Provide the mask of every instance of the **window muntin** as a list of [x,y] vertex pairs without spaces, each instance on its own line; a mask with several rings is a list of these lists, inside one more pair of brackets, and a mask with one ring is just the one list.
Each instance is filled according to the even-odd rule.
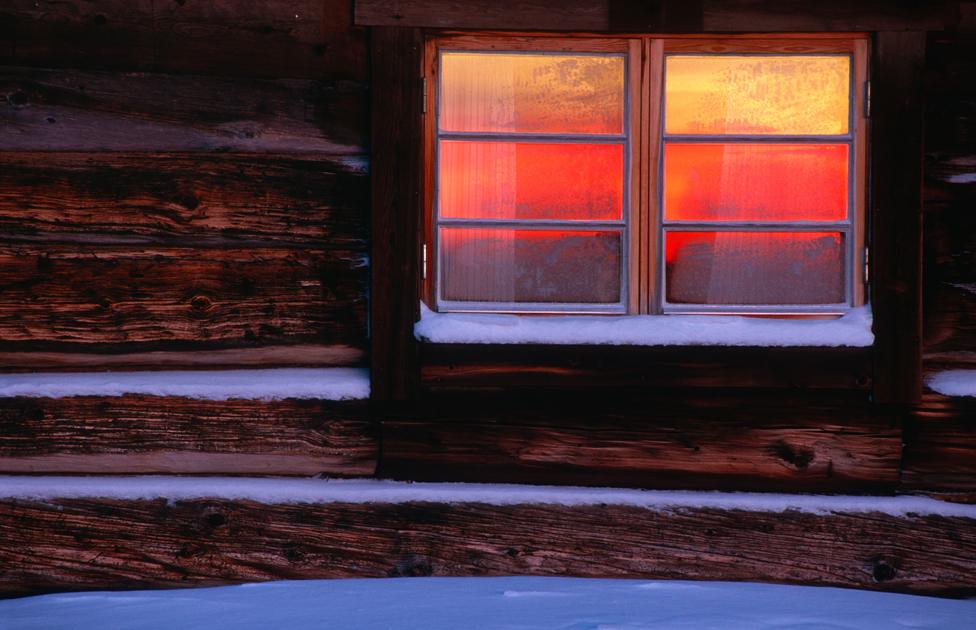
[[[623,112],[623,137],[607,133],[580,133],[551,119],[555,101],[565,101],[580,127],[599,132],[617,129],[611,122],[585,123],[587,108],[566,95],[572,87],[527,87],[529,72],[504,70],[521,76],[494,82],[505,86],[504,111],[543,103],[542,113],[507,115],[473,116],[470,127],[495,131],[445,130],[438,116],[428,117],[427,155],[440,158],[451,140],[583,145],[575,157],[554,158],[568,168],[558,177],[541,161],[526,162],[511,146],[502,160],[486,159],[484,170],[540,174],[558,184],[544,194],[511,184],[500,195],[468,170],[468,185],[442,187],[453,167],[434,161],[429,168],[427,202],[432,211],[425,228],[434,273],[425,278],[425,297],[441,311],[661,313],[673,312],[802,314],[841,313],[863,301],[865,138],[861,85],[866,73],[866,40],[861,37],[627,37],[618,39],[479,36],[452,36],[432,42],[426,70],[437,88],[427,107],[437,112],[444,108],[444,58],[462,54],[468,69],[490,55],[501,57],[615,56],[624,64],[622,104],[609,109]],[[453,265],[451,289],[445,291],[442,231],[448,228],[509,229],[496,258],[513,269],[527,265],[529,246],[515,244],[526,230],[561,231],[569,222],[578,230],[618,228],[621,270],[610,284],[622,294],[620,303],[550,302],[561,293],[548,286],[543,302],[522,302],[540,289],[514,288],[532,273],[518,272],[486,301],[459,289],[459,267],[473,275],[478,264]],[[622,146],[625,165],[622,179],[603,177],[595,161],[587,159],[589,145],[616,144],[613,167]],[[605,259],[588,269],[579,264],[561,281],[606,282]],[[787,289],[792,272],[809,269],[806,294]],[[761,286],[717,289],[715,283],[721,278]],[[670,77],[697,76],[704,86],[690,90],[688,77],[668,85]],[[593,291],[586,297],[569,287],[563,294],[605,300],[606,291]],[[668,128],[669,116],[682,98],[688,104]],[[614,222],[617,195],[623,198],[620,228]],[[707,277],[709,281],[690,291],[688,279]],[[541,265],[535,276],[552,277],[552,266]],[[483,264],[481,274],[499,274]],[[468,203],[456,204],[460,191]],[[594,248],[606,256],[613,248]],[[682,254],[680,246],[696,245]],[[454,108],[463,103],[454,95]]]
[[628,240],[630,143],[628,117],[627,53],[621,52],[484,51],[443,51],[439,55],[435,150],[436,156],[434,229],[437,263],[437,303],[440,310],[626,313]]

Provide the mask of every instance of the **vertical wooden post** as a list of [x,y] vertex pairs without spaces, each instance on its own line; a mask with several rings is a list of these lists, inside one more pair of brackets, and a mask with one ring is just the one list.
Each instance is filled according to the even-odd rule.
[[871,218],[873,238],[871,286],[875,336],[874,397],[880,403],[910,404],[921,400],[921,329],[923,115],[923,71],[925,56],[926,36],[925,32],[901,32],[880,32],[876,34],[871,77]]
[[422,33],[417,28],[373,27],[371,34],[371,180],[372,202],[370,324],[372,400],[386,402],[408,400],[415,397],[419,380],[416,343],[413,336],[413,325],[419,315],[419,277],[420,261],[418,240],[421,212],[420,206],[422,103],[421,61],[422,57]]

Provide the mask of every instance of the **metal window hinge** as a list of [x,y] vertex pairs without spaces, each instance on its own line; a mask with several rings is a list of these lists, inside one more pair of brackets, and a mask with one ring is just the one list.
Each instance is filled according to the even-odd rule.
[[863,253],[864,266],[863,269],[863,282],[866,286],[869,282],[870,278],[870,249],[867,247],[865,247]]
[[426,243],[422,243],[422,277],[425,281],[427,277],[427,247]]
[[427,113],[427,79],[425,75],[422,79],[422,113],[425,114]]
[[865,81],[864,88],[864,114],[865,118],[871,118],[871,82],[869,81]]

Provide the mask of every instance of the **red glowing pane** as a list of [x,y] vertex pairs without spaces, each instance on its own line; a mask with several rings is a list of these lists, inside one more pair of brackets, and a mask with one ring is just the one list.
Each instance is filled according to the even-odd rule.
[[621,233],[617,231],[573,231],[466,228],[440,228],[439,233],[441,276],[441,293],[444,299],[454,301],[517,303],[618,303],[621,298]]
[[669,221],[842,221],[847,218],[848,194],[848,148],[846,144],[713,144],[667,143],[665,147],[664,168],[664,216]]
[[665,129],[668,134],[772,134],[795,135],[835,135],[848,133],[850,82],[850,57],[843,55],[670,55],[666,61],[665,104]]
[[786,305],[836,304],[845,302],[844,259],[844,234],[834,232],[800,233],[776,232],[668,232],[666,236],[666,300],[673,304]]
[[462,141],[440,141],[439,146],[439,213],[442,218],[564,220],[621,220],[623,205],[624,153],[622,144],[568,144]]
[[617,134],[623,133],[624,97],[624,59],[623,55],[443,52],[441,58],[441,74],[439,100],[439,128],[444,131],[473,132],[569,133]]

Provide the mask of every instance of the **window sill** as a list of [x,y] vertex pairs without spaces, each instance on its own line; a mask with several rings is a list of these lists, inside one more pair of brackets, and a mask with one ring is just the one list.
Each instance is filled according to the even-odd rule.
[[554,345],[786,347],[870,347],[874,341],[870,306],[858,307],[838,319],[779,319],[721,315],[550,316],[533,316],[486,314],[436,313],[421,303],[421,320],[414,325],[414,336],[421,342],[441,344]]

